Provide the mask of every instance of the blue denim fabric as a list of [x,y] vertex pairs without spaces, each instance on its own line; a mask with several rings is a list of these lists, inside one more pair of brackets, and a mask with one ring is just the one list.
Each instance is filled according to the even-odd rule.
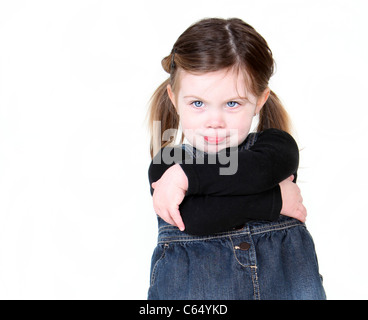
[[326,298],[318,268],[318,264],[313,241],[304,224],[292,218],[281,216],[279,220],[275,222],[260,221],[248,223],[241,229],[209,236],[191,236],[158,218],[159,226],[158,243],[152,257],[150,284],[148,299],[158,300],[177,299],[184,300],[188,299],[199,300],[205,299],[238,300],[274,300],[278,299],[317,300]]

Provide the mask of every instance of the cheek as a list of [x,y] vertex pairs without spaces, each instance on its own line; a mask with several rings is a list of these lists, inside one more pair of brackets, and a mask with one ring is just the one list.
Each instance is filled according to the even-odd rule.
[[180,117],[180,123],[181,127],[183,130],[190,129],[193,125],[193,123],[186,117],[182,115]]
[[200,118],[195,115],[194,115],[186,110],[186,111],[181,110],[181,111],[179,114],[181,127],[183,130],[190,129],[196,129],[200,127]]
[[239,117],[232,119],[228,124],[229,128],[233,129],[238,130],[239,134],[246,134],[248,133],[252,123],[252,118],[246,117]]
[[241,117],[233,120],[229,128],[233,129],[235,134],[237,135],[237,143],[240,144],[243,142],[249,133],[251,127],[252,121],[252,119],[248,117]]

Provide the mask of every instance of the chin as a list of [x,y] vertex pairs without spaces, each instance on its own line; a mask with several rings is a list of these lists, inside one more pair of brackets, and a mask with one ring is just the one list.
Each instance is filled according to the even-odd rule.
[[232,147],[236,147],[243,141],[239,141],[239,137],[237,136],[230,136],[232,137],[225,139],[227,140],[222,143],[217,144],[213,143],[209,143],[207,142],[202,138],[195,138],[191,137],[187,138],[188,142],[194,147],[199,150],[210,154],[214,154],[226,148]]
[[207,146],[204,151],[210,154],[214,154],[217,153],[222,150],[226,148],[228,146],[224,145],[220,146],[221,145],[217,146],[217,145],[214,146],[210,145],[212,146]]

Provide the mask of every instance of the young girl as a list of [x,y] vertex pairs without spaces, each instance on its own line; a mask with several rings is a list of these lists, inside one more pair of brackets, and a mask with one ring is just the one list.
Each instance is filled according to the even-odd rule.
[[[277,97],[267,86],[273,71],[274,60],[266,41],[249,25],[239,19],[205,19],[189,27],[177,40],[170,55],[163,59],[162,66],[171,76],[154,93],[150,108],[151,142],[151,157],[155,155],[149,169],[149,177],[153,202],[159,225],[158,243],[152,257],[150,288],[148,294],[148,299],[326,299],[319,272],[313,241],[304,223],[306,215],[299,189],[295,183],[299,160],[298,147],[289,133],[289,122],[287,114]],[[177,147],[173,146],[179,124],[188,144]],[[249,133],[253,117],[259,113],[259,122],[256,133]]]

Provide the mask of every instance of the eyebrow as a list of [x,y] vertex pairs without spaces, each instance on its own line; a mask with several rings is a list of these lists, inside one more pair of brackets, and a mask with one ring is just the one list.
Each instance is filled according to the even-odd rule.
[[[230,101],[243,100],[249,101],[250,100],[246,97],[239,97],[238,95],[238,97],[227,99],[226,100],[226,101]],[[188,98],[195,99],[202,101],[206,101],[205,100],[197,96],[191,95],[187,96],[182,97],[185,99],[190,99]]]

